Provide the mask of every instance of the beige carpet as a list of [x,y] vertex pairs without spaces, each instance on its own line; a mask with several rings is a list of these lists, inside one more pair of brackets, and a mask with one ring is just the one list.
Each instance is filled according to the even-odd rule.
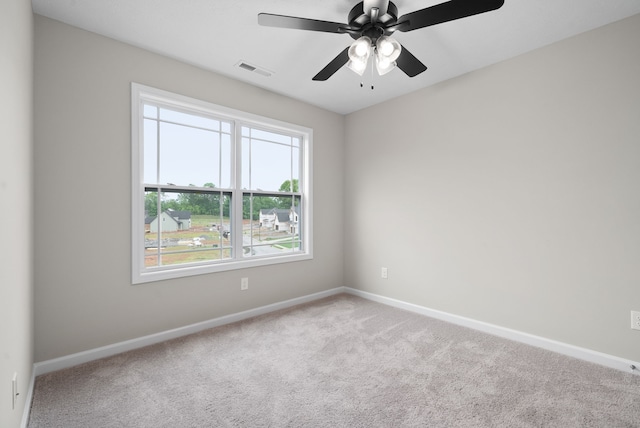
[[36,381],[29,428],[115,427],[531,427],[640,427],[640,377],[583,362],[348,295],[341,295],[267,315],[38,377]]

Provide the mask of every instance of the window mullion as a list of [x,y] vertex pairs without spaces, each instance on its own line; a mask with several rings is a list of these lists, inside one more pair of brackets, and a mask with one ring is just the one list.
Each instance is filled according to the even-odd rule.
[[[161,190],[158,186],[157,191],[157,205],[156,209],[157,227],[157,249],[156,247],[157,266],[162,266],[161,244],[162,240],[161,217],[161,201],[162,197]],[[160,176],[161,154],[161,138],[160,133],[161,129],[160,125],[160,121],[156,118],[156,153],[157,153],[156,160],[156,184],[160,184]],[[159,118],[159,107],[156,107],[156,117]]]
[[[156,160],[156,184],[160,184],[160,176],[161,154],[160,150],[161,148],[160,143],[161,139],[160,136],[160,132],[161,128],[159,119],[155,119],[156,127],[156,151],[157,155]],[[157,110],[156,117],[159,117],[159,109],[160,108],[156,107]]]
[[223,187],[222,183],[223,159],[223,142],[222,125],[222,121],[218,121],[218,126],[218,179],[219,187]]
[[232,202],[233,210],[230,214],[232,241],[232,256],[234,260],[241,260],[243,256],[243,203],[244,195],[241,189],[242,185],[242,159],[243,155],[242,148],[242,131],[241,133],[242,124],[234,120],[234,145],[233,149],[234,169],[233,178],[234,180]]

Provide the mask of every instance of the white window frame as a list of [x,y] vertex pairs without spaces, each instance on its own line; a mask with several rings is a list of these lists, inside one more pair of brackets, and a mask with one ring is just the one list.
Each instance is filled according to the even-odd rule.
[[[308,260],[313,259],[312,184],[312,149],[313,129],[236,110],[200,100],[132,82],[131,88],[132,201],[132,283],[136,284],[253,267]],[[183,110],[208,114],[234,122],[235,137],[232,143],[232,199],[233,209],[232,228],[234,251],[233,258],[196,264],[170,265],[157,268],[146,268],[144,262],[144,197],[145,193],[144,172],[144,145],[142,119],[144,102],[149,102]],[[300,190],[302,194],[301,207],[302,214],[300,236],[304,247],[300,251],[257,257],[258,256],[244,257],[242,249],[242,226],[238,227],[233,224],[242,224],[242,212],[243,192],[240,183],[242,175],[242,148],[240,131],[242,126],[256,127],[286,134],[301,135],[302,162],[300,166]]]

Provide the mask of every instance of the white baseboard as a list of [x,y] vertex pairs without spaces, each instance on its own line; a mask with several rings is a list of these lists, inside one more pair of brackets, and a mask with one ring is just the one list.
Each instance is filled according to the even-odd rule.
[[500,337],[551,351],[585,361],[630,373],[640,376],[640,363],[595,351],[541,337],[495,325],[432,309],[398,300],[347,287],[344,292],[373,301],[424,315],[437,319]]
[[178,328],[93,349],[53,359],[40,362],[34,364],[34,377],[51,372],[71,367],[88,362],[173,339],[202,331],[208,329],[235,322],[320,299],[345,292],[344,286],[333,289],[272,304],[241,312]]
[[35,382],[35,371],[36,370],[32,369],[31,376],[25,399],[25,403],[23,411],[21,423],[20,428],[27,428],[32,400]]
[[[67,368],[88,362],[202,331],[211,328],[239,321],[342,293],[347,293],[391,306],[407,310],[441,320],[519,342],[545,349],[565,355],[616,369],[640,375],[640,363],[610,355],[495,325],[436,310],[394,299],[347,287],[338,287],[333,289],[269,305],[158,333],[41,362],[34,363],[33,378],[46,373]],[[630,367],[635,366],[635,370]]]

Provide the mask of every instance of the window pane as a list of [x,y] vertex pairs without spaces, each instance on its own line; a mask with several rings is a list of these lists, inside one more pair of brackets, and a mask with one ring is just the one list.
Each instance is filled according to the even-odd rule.
[[[159,217],[155,214],[146,216],[145,223],[145,267],[172,265],[225,259],[231,257],[231,251],[229,210],[231,205],[231,196],[222,192],[207,193],[195,192],[162,192],[161,213]],[[157,207],[157,192],[146,192],[145,207],[152,208],[154,201]]]
[[251,153],[250,146],[251,148],[250,139],[246,138],[242,138],[242,181],[241,188],[247,190],[251,188],[250,174],[251,169],[250,160]]
[[293,178],[299,180],[300,168],[300,138],[295,138],[285,135],[246,127],[242,127],[242,188],[247,189],[265,191],[290,191]]
[[292,192],[300,192],[302,189],[299,188],[300,178],[300,163],[301,159],[300,158],[301,152],[299,148],[292,148],[292,177],[294,184]]
[[157,173],[157,147],[158,143],[157,136],[157,126],[158,122],[154,120],[145,119],[143,124],[144,142],[144,177],[143,179],[145,183],[157,183],[158,178]]
[[252,140],[251,147],[251,190],[278,191],[284,182],[291,179],[291,158],[292,152],[290,146],[284,146],[279,144],[269,143],[259,140]]
[[231,188],[232,184],[231,177],[232,149],[232,145],[231,136],[226,134],[221,134],[221,153],[220,176],[220,188]]
[[299,212],[300,200],[297,196],[294,200],[291,196],[269,196],[245,194],[243,198],[244,217],[243,228],[243,252],[245,257],[262,256],[297,251],[301,249],[299,230]]
[[157,233],[153,234],[151,232],[151,224],[157,216],[158,204],[158,193],[154,191],[145,191],[144,208],[144,229],[145,267],[158,266],[158,238]]
[[220,174],[219,170],[220,160],[220,133],[166,123],[160,123],[160,177],[159,182],[163,184],[173,184],[183,186],[192,185],[203,187],[209,182],[219,188]]

